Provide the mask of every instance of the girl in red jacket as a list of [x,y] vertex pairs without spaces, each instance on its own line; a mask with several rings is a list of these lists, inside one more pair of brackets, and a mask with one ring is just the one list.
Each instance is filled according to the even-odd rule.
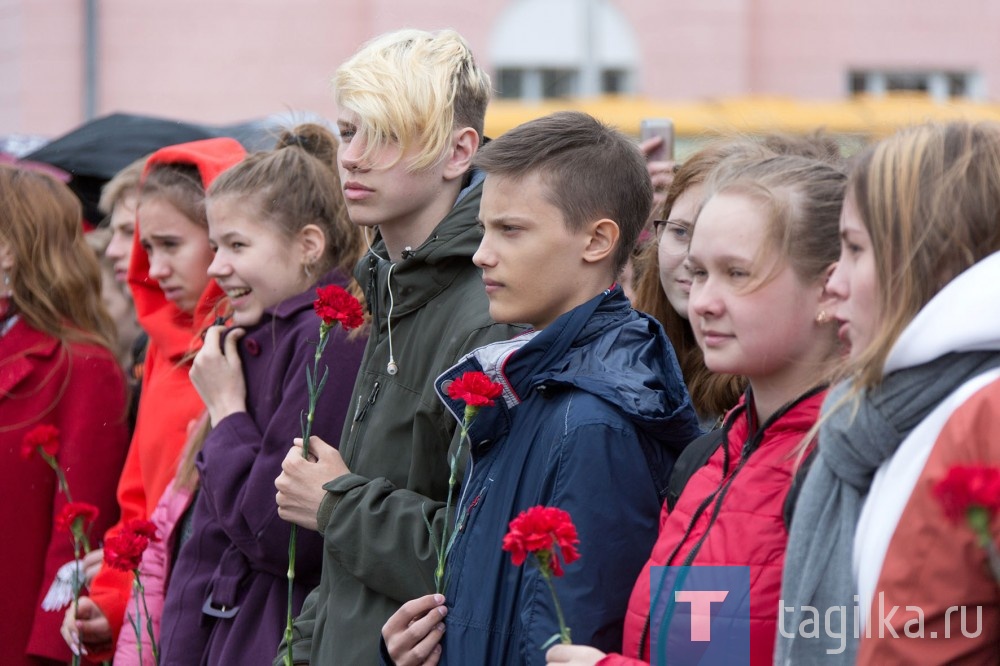
[[[691,614],[692,604],[674,604],[672,621],[650,622],[651,599],[673,599],[672,589],[651,589],[650,566],[749,566],[750,575],[749,617],[735,619],[749,635],[751,665],[772,663],[782,565],[787,536],[783,512],[804,436],[815,423],[824,394],[822,386],[838,350],[836,332],[825,310],[833,304],[824,286],[838,253],[838,223],[846,176],[836,167],[809,158],[785,156],[753,161],[725,161],[706,183],[707,200],[697,215],[688,256],[692,279],[688,315],[710,371],[746,376],[750,385],[739,404],[725,416],[719,448],[690,479],[672,511],[664,506],[658,540],[645,569],[636,582],[626,616],[622,655],[607,655],[585,646],[558,646],[549,650],[548,663],[573,665],[661,663],[663,653],[677,655],[679,617]],[[732,654],[732,663],[747,663],[745,655]],[[588,544],[580,544],[585,558]],[[651,641],[659,650],[651,655]],[[688,640],[687,628],[679,638]]]
[[[235,139],[219,138],[166,147],[150,155],[143,178],[129,278],[139,320],[150,339],[144,367],[142,392],[135,430],[117,491],[121,514],[121,524],[131,519],[147,519],[174,475],[190,425],[202,412],[204,407],[188,376],[189,364],[200,343],[200,334],[218,314],[223,293],[206,273],[213,256],[209,243],[204,200],[205,190],[219,173],[241,160],[246,153]],[[62,627],[63,638],[73,647],[80,639],[93,660],[110,657],[130,594],[132,574],[103,567],[91,585],[90,596],[81,600],[77,617],[69,609]]]
[[35,451],[25,458],[20,454],[24,435],[42,424],[59,430],[59,447],[54,457],[64,471],[74,501],[94,504],[100,512],[91,532],[93,541],[118,517],[113,490],[128,446],[124,378],[112,351],[115,338],[113,324],[101,301],[100,269],[96,257],[84,241],[80,203],[67,187],[43,174],[0,165],[0,508],[0,532],[6,539],[0,554],[0,587],[4,592],[4,603],[0,605],[0,663],[13,666],[65,663],[70,659],[69,649],[58,637],[59,625],[70,596],[45,598],[58,574],[72,575],[64,567],[75,558],[70,532],[56,526],[54,519],[66,503],[66,496],[58,490],[56,474]]
[[[759,159],[779,155],[797,155],[834,163],[840,160],[838,146],[828,135],[818,133],[805,137],[770,133],[757,140],[730,138],[711,143],[689,157],[667,176],[669,184],[662,209],[655,209],[654,240],[644,246],[636,262],[638,268],[633,301],[635,309],[652,315],[661,323],[675,350],[692,403],[705,430],[713,429],[721,425],[721,417],[738,402],[747,384],[744,377],[711,372],[705,365],[703,352],[697,343],[687,310],[692,279],[686,260],[693,222],[704,199],[706,179],[721,162],[737,159]],[[656,166],[666,164],[661,162],[649,162],[648,167],[655,182],[664,176]]]

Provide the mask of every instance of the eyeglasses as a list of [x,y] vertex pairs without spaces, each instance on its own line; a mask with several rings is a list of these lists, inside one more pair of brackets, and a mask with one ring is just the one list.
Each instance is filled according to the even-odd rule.
[[690,240],[690,225],[686,223],[668,220],[658,220],[653,221],[654,232],[657,242],[660,243],[663,239],[665,230],[667,233],[667,237],[671,244],[675,247],[678,252],[686,252],[688,244]]

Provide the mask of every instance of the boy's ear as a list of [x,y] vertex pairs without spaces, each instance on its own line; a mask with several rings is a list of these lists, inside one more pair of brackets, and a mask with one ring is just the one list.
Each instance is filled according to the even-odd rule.
[[451,180],[464,177],[470,168],[472,160],[479,147],[479,134],[470,126],[452,131],[452,143],[446,161],[444,175],[445,180]]
[[297,237],[303,260],[307,264],[312,264],[318,261],[324,254],[326,247],[326,237],[321,228],[314,224],[308,224],[298,231]]
[[588,237],[582,258],[586,263],[597,263],[613,256],[619,240],[620,232],[618,224],[610,219],[604,218],[593,222],[586,229]]

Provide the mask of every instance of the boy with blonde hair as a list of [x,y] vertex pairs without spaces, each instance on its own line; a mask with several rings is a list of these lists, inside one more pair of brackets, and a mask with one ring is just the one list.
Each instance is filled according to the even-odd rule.
[[[354,223],[376,229],[371,250],[355,269],[372,316],[370,336],[352,398],[353,417],[345,424],[338,450],[314,437],[310,445],[316,460],[303,460],[299,446],[292,447],[277,481],[279,514],[285,519],[323,533],[326,545],[321,585],[309,595],[296,622],[291,648],[295,663],[334,664],[368,664],[377,662],[379,629],[401,602],[432,590],[435,553],[425,522],[441,531],[449,477],[448,452],[456,440],[456,425],[435,396],[433,380],[464,354],[484,344],[511,337],[519,329],[493,323],[479,271],[471,260],[481,240],[476,221],[484,176],[470,167],[479,146],[490,89],[489,77],[478,68],[465,41],[453,30],[432,34],[408,29],[374,39],[339,68],[334,79],[338,106],[340,176],[349,213]],[[281,663],[287,646],[283,644],[275,663]]]

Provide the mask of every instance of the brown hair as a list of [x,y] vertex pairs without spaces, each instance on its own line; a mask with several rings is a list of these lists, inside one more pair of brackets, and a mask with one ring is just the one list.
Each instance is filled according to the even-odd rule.
[[114,350],[116,336],[114,325],[101,300],[101,275],[97,256],[84,239],[81,204],[67,186],[42,173],[0,165],[0,242],[9,246],[16,259],[11,275],[12,301],[22,319],[33,328],[65,342],[84,341]]
[[130,195],[138,196],[140,189],[142,173],[149,155],[147,155],[133,162],[120,171],[110,180],[106,183],[102,189],[98,205],[99,210],[106,215],[110,215],[113,211],[115,206]]
[[615,252],[613,268],[616,276],[625,265],[648,217],[652,202],[653,190],[643,157],[634,143],[618,131],[586,114],[578,112],[560,112],[522,124],[484,146],[474,159],[474,165],[487,173],[518,179],[537,172],[541,174],[548,189],[550,203],[560,210],[569,229],[575,230],[592,221],[608,217],[618,224],[620,236]]
[[[635,308],[651,315],[663,325],[667,335],[673,345],[696,412],[703,419],[722,414],[736,404],[746,386],[745,377],[714,373],[705,366],[703,352],[697,344],[689,321],[678,313],[668,301],[660,281],[657,243],[653,241],[647,244],[637,262],[638,279],[635,291]],[[713,170],[726,160],[756,156],[765,157],[771,154],[747,139],[714,143],[697,152],[679,167],[669,188],[662,215],[667,218],[675,202],[689,188],[703,184]]]
[[876,300],[878,316],[874,338],[851,365],[856,389],[870,388],[881,382],[886,359],[900,334],[922,308],[954,277],[1000,248],[1000,124],[955,122],[946,124],[931,124],[903,130],[870,148],[859,157],[850,178],[847,192],[870,236],[877,274]]
[[207,217],[205,205],[205,188],[198,167],[192,164],[174,163],[156,163],[151,166],[142,183],[140,191],[140,208],[142,201],[159,198],[169,203],[192,222],[207,229]]
[[839,145],[835,139],[824,131],[819,129],[809,134],[803,135],[788,134],[779,132],[771,133],[758,137],[755,141],[762,147],[778,155],[795,155],[825,162],[841,167],[845,161]]
[[325,254],[316,268],[320,274],[336,267],[350,277],[353,268],[365,250],[364,238],[359,227],[351,222],[347,214],[337,169],[337,140],[331,132],[320,125],[308,123],[282,133],[274,150],[250,155],[218,176],[208,189],[208,196],[237,195],[251,199],[253,205],[263,212],[260,221],[274,226],[290,239],[306,225],[313,224],[322,230],[326,239]]
[[202,449],[206,440],[212,429],[210,417],[207,410],[204,410],[189,429],[189,433],[179,461],[174,480],[175,489],[193,491],[197,488],[199,479],[196,465],[197,455]]
[[[707,184],[706,199],[717,194],[735,193],[750,197],[760,202],[766,210],[770,243],[765,246],[765,251],[785,258],[803,281],[812,282],[822,277],[839,256],[839,225],[847,178],[845,172],[832,164],[801,156],[785,155],[759,160],[732,160],[720,166],[712,175]],[[771,276],[766,274],[761,281],[766,282]]]

